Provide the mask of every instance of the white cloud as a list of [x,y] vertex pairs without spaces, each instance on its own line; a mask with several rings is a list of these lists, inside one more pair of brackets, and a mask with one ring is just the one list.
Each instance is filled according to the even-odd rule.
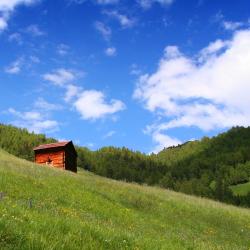
[[51,133],[59,130],[59,125],[57,121],[53,120],[43,120],[41,121],[27,121],[24,123],[18,123],[23,127],[28,128],[29,131],[32,131],[36,133]]
[[18,5],[30,5],[34,3],[38,2],[38,0],[1,0],[0,3],[0,32],[4,30],[8,27],[8,21],[10,17],[11,14]]
[[101,34],[105,40],[109,40],[112,34],[112,32],[111,28],[107,26],[103,23],[98,21],[95,22],[95,27],[97,31],[101,33]]
[[23,58],[20,58],[10,64],[9,66],[5,68],[5,72],[9,74],[16,74],[20,73],[23,62]]
[[61,68],[56,70],[51,73],[48,73],[43,75],[43,79],[48,81],[58,86],[62,86],[67,83],[76,79],[76,76],[69,70],[63,69],[65,68]]
[[84,147],[90,148],[94,148],[95,147],[95,143],[91,142],[86,142],[88,143],[84,143],[83,146]]
[[217,40],[199,52],[198,55],[192,58],[182,54],[177,47],[167,47],[163,57],[160,61],[157,71],[151,75],[148,74],[141,76],[136,89],[134,93],[134,97],[141,101],[148,110],[157,114],[161,117],[165,117],[167,121],[159,122],[151,126],[151,134],[166,131],[169,129],[179,127],[195,127],[205,131],[217,129],[227,128],[238,125],[246,126],[250,125],[250,99],[248,94],[250,90],[250,72],[249,68],[250,62],[250,30],[242,30],[235,33],[232,39],[228,41]]
[[46,33],[41,30],[37,25],[31,24],[33,25],[28,26],[25,30],[27,33],[35,37],[42,36],[46,34]]
[[125,105],[121,101],[117,100],[112,100],[106,103],[105,96],[101,91],[93,90],[84,90],[80,87],[74,84],[69,83],[76,79],[76,75],[72,73],[72,71],[67,70],[63,69],[59,69],[47,74],[43,75],[44,79],[59,87],[66,89],[64,100],[66,102],[73,106],[80,114],[83,119],[88,120],[94,120],[108,116],[114,114],[119,111],[125,109]]
[[106,103],[104,94],[102,92],[95,90],[86,90],[81,92],[81,93],[77,99],[73,104],[76,109],[81,115],[82,119],[87,120],[95,120],[97,119],[106,117],[107,115],[111,115],[117,112],[125,109],[125,107],[124,103],[118,100],[111,100],[109,104],[107,101]]
[[116,48],[114,47],[110,47],[106,49],[105,52],[106,55],[112,57],[110,56],[115,56],[116,54]]
[[26,120],[40,120],[42,117],[40,113],[38,112],[26,112],[22,114],[22,118]]
[[34,0],[1,0],[0,3],[0,11],[13,11],[16,6],[20,4],[24,4],[28,5],[33,3],[37,1]]
[[182,142],[176,138],[173,138],[158,131],[157,131],[152,134],[153,143],[154,142],[156,144],[153,150],[152,151],[153,153],[157,153],[163,149],[172,146],[178,146],[176,145],[182,144]]
[[237,30],[239,28],[244,26],[244,23],[242,22],[237,22],[227,21],[223,21],[222,23],[223,27],[227,30],[231,30],[232,31]]
[[137,1],[142,8],[147,9],[151,8],[151,6],[155,3],[161,4],[163,6],[167,6],[171,5],[174,1],[175,0],[137,0]]
[[12,122],[12,123],[17,126],[26,128],[31,132],[40,133],[47,132],[45,133],[50,133],[55,131],[58,130],[59,126],[58,122],[54,120],[52,120],[46,119],[42,113],[36,111],[22,112],[17,111],[12,108],[8,108],[8,113],[12,115],[18,119]]
[[0,31],[2,31],[7,28],[8,24],[7,25],[7,20],[5,18],[1,17],[0,18]]
[[127,16],[123,14],[121,14],[117,11],[104,11],[103,13],[111,17],[117,19],[120,24],[123,28],[129,28],[134,26],[136,22],[134,18],[130,18]]
[[106,139],[111,137],[116,134],[116,131],[112,131],[114,130],[107,132],[103,137],[103,139]]
[[30,56],[27,58],[26,58],[23,56],[22,56],[18,58],[9,65],[6,67],[5,67],[4,71],[9,74],[19,74],[22,70],[27,69],[33,66],[31,65],[34,64],[40,63],[40,59],[38,57],[34,56]]
[[14,64],[10,66],[5,69],[5,72],[9,74],[18,74],[20,72],[20,68],[18,64]]
[[224,41],[220,39],[219,39],[214,42],[210,43],[208,47],[204,48],[201,52],[199,56],[199,60],[202,62],[204,60],[206,60],[209,55],[213,55],[214,54],[219,53],[225,48],[229,45],[230,45],[228,41]]

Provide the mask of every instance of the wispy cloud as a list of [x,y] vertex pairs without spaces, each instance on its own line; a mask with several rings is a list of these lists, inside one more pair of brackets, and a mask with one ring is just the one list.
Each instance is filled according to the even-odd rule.
[[76,77],[74,73],[70,70],[64,69],[65,68],[61,68],[56,70],[51,73],[47,73],[43,75],[43,79],[48,81],[54,84],[55,85],[62,86],[67,83],[76,79]]
[[43,36],[47,34],[46,33],[40,29],[38,25],[32,24],[33,25],[29,25],[25,30],[25,32],[35,37]]
[[249,27],[249,23],[250,24],[248,20],[246,21],[238,21],[226,20],[224,15],[223,15],[221,11],[220,11],[216,13],[216,15],[211,18],[211,22],[216,24],[218,23],[221,27],[227,31],[233,31],[237,30],[241,28],[245,28]]
[[36,64],[40,63],[40,59],[36,56],[30,56],[29,58],[31,62]]
[[88,143],[84,143],[83,146],[89,148],[93,149],[95,147],[95,143],[91,142],[86,142]]
[[81,88],[75,85],[71,84],[67,85],[66,89],[66,93],[64,99],[67,102],[69,102],[74,98],[81,92]]
[[134,64],[131,65],[130,70],[130,74],[132,75],[139,76],[142,72],[138,65],[134,63]]
[[21,58],[23,57],[19,58],[13,62],[8,66],[5,68],[5,72],[9,74],[16,74],[20,73],[22,65],[23,65],[23,58]]
[[34,104],[34,107],[39,110],[46,111],[53,111],[62,109],[62,106],[57,104],[47,102],[44,98],[41,97],[37,99]]
[[137,1],[139,4],[143,9],[147,9],[151,8],[154,3],[157,3],[163,6],[169,6],[175,1],[173,0],[137,0]]
[[57,48],[57,53],[62,56],[64,56],[68,54],[70,49],[70,47],[68,45],[64,44],[59,44]]
[[103,139],[106,139],[111,137],[116,134],[116,131],[113,130],[108,132],[103,136]]
[[99,21],[96,21],[95,23],[95,27],[98,32],[102,35],[105,40],[109,40],[112,34],[112,32],[111,28],[107,26],[103,23]]
[[[119,0],[94,0],[93,2],[100,5],[108,5],[115,4],[119,3]],[[73,3],[78,4],[82,4],[88,1],[86,0],[69,0],[67,1],[71,4]]]
[[19,45],[22,45],[23,44],[23,40],[21,34],[16,32],[14,34],[13,32],[10,36],[9,34],[8,41],[11,42],[15,42]]
[[133,18],[131,18],[124,14],[122,14],[115,10],[116,11],[103,11],[103,13],[110,17],[111,17],[117,20],[123,28],[129,28],[133,27],[136,23],[136,20]]
[[46,119],[42,113],[36,111],[22,112],[16,110],[12,108],[9,108],[7,112],[8,114],[12,115],[17,119],[11,123],[15,125],[21,127],[27,128],[30,132],[41,133],[51,133],[57,131],[59,128],[59,124],[58,122],[54,120]]
[[96,0],[96,3],[102,5],[106,5],[115,4],[119,3],[119,0]]
[[239,28],[244,26],[244,23],[242,22],[236,22],[228,21],[224,21],[223,20],[222,25],[226,30],[230,30],[233,31],[238,29]]
[[110,47],[105,50],[105,54],[110,57],[114,56],[118,53],[117,52],[115,47]]

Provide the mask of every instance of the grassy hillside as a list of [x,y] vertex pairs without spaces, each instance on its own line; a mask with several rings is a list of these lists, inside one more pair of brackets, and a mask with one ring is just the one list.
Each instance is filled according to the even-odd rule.
[[240,184],[232,186],[231,187],[232,190],[234,194],[242,196],[246,195],[249,192],[250,188],[250,182],[248,182],[246,183]]
[[[244,186],[245,190],[244,195],[239,195],[230,187],[249,182],[250,178],[250,128],[236,127],[224,133],[212,138],[206,137],[199,141],[188,142],[178,146],[165,149],[158,154],[147,155],[137,151],[133,151],[126,148],[106,147],[93,151],[83,147],[76,147],[78,155],[78,166],[99,175],[118,180],[125,180],[129,182],[144,183],[154,186],[159,186],[188,194],[211,198],[233,204],[246,207],[250,207],[250,192],[249,185]],[[48,143],[56,140],[52,138],[48,138],[44,135],[29,133],[26,129],[22,129],[8,125],[0,124],[0,147],[12,154],[18,157],[28,160],[33,161],[33,147],[43,143]]]
[[250,249],[250,210],[238,208],[209,200],[189,196],[161,189],[120,182],[96,176],[83,170],[76,174],[46,167],[42,167],[0,151],[0,249],[148,249]]

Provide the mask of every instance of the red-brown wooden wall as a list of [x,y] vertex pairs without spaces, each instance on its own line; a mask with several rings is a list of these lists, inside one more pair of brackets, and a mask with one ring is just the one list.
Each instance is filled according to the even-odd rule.
[[59,142],[59,146],[54,144],[41,145],[38,147],[34,149],[35,153],[35,162],[39,164],[45,164],[54,167],[75,172],[77,172],[77,154],[74,147],[72,142],[67,142],[69,143],[63,143],[63,147]]
[[[39,164],[44,164],[53,166],[54,167],[58,168],[65,169],[65,151],[63,150],[59,150],[61,151],[49,151],[37,152],[35,155],[35,162]],[[51,162],[50,164],[48,162],[48,161],[50,158]]]

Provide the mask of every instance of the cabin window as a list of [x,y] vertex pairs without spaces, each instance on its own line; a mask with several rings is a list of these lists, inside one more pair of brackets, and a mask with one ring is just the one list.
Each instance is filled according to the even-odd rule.
[[49,156],[46,163],[46,165],[53,165],[53,162]]

